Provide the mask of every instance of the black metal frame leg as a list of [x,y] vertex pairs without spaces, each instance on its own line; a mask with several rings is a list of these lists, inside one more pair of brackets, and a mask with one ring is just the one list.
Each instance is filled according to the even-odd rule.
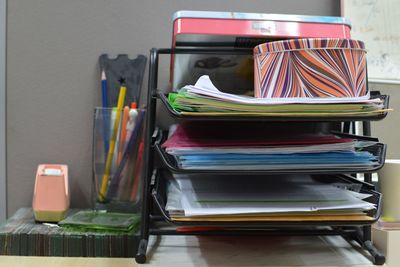
[[137,253],[135,259],[137,263],[145,263],[149,236],[150,218],[150,210],[152,206],[151,189],[150,183],[152,174],[154,157],[154,150],[152,136],[155,128],[154,123],[156,112],[156,100],[154,96],[154,93],[157,87],[158,57],[157,50],[153,48],[150,52],[149,75],[147,102],[146,128],[145,145],[145,151],[144,160],[145,164],[144,169],[144,173],[142,187],[142,206],[141,227],[140,240]]

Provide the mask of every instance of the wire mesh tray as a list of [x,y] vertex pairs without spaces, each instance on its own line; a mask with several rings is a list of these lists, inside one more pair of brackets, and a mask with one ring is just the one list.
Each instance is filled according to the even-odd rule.
[[[374,189],[373,185],[360,181],[349,175],[312,175],[311,177],[319,182],[329,183],[342,183],[350,185],[356,185],[360,186],[360,193],[370,194],[371,196],[365,200],[377,206],[376,209],[371,210],[366,214],[370,218],[361,220],[342,220],[344,219],[336,220],[331,216],[325,216],[324,218],[316,220],[308,220],[303,218],[298,220],[277,220],[271,221],[267,220],[263,221],[208,221],[178,221],[174,220],[165,209],[166,198],[166,181],[170,173],[163,171],[157,170],[153,173],[155,183],[152,192],[152,197],[154,202],[160,213],[162,218],[167,222],[177,226],[202,226],[236,228],[279,227],[302,226],[300,227],[311,226],[348,226],[355,225],[359,226],[366,225],[370,225],[376,222],[379,218],[381,214],[381,201],[382,195]],[[243,178],[251,182],[251,178]]]
[[341,121],[341,122],[348,121],[376,121],[384,119],[387,115],[388,112],[386,111],[389,107],[389,95],[380,95],[375,92],[371,92],[371,97],[375,98],[379,98],[383,100],[384,106],[385,111],[370,115],[364,116],[340,116],[340,114],[334,117],[329,117],[317,116],[313,117],[309,116],[305,117],[297,116],[287,116],[283,117],[271,116],[247,116],[227,115],[227,114],[219,116],[193,115],[185,115],[173,109],[168,102],[166,94],[159,92],[158,91],[157,96],[161,101],[170,116],[177,120],[184,120],[207,121],[269,121],[288,122],[299,121],[318,122]]
[[[337,166],[330,168],[323,167],[302,169],[304,168],[279,169],[281,170],[273,169],[247,170],[241,169],[234,170],[198,169],[184,169],[180,167],[175,157],[168,154],[162,146],[162,144],[165,140],[165,133],[160,132],[154,146],[163,164],[173,173],[192,174],[200,173],[204,174],[208,173],[213,174],[231,175],[232,174],[275,174],[296,174],[300,173],[313,174],[335,174],[368,173],[375,172],[384,166],[386,151],[386,144],[381,143],[377,143],[371,146],[363,148],[361,151],[368,151],[377,157],[377,164],[372,166],[355,166],[350,168],[348,167],[337,167]],[[334,133],[339,136],[352,138],[360,140],[371,141],[378,141],[378,139],[370,137],[359,136],[348,134]]]

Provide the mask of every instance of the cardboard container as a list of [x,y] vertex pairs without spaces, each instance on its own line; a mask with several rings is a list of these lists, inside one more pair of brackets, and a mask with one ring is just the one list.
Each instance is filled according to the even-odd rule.
[[364,43],[356,40],[335,38],[309,38],[307,39],[296,39],[279,41],[266,43],[259,45],[254,48],[255,88],[255,96],[262,98],[300,98],[333,97],[369,98],[367,86],[366,54]]

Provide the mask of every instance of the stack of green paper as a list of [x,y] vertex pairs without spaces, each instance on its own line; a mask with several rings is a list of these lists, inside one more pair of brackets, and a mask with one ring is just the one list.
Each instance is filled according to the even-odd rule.
[[118,213],[108,212],[89,210],[84,210],[76,213],[68,217],[59,223],[59,225],[68,230],[90,231],[111,232],[129,232],[138,227],[140,221],[140,217],[136,214]]
[[348,103],[285,103],[257,104],[240,103],[226,99],[222,99],[206,95],[198,94],[194,93],[186,88],[183,88],[177,92],[169,93],[168,98],[169,105],[176,111],[184,115],[241,115],[246,116],[250,115],[269,116],[323,116],[327,117],[334,116],[367,116],[378,113],[384,112],[382,100]]

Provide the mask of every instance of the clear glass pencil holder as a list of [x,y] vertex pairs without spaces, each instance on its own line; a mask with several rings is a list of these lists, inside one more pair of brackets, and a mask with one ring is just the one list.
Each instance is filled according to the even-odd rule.
[[130,109],[126,107],[122,111],[115,108],[103,108],[97,107],[94,113],[93,138],[93,195],[94,205],[96,209],[117,212],[138,212],[140,208],[141,180],[143,170],[144,142],[145,109]]

